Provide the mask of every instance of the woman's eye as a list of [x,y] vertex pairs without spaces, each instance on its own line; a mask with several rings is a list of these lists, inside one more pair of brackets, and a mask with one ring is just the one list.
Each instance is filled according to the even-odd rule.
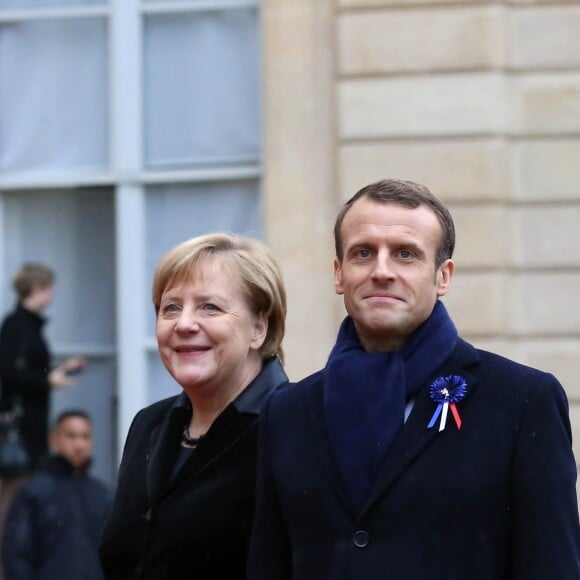
[[165,313],[174,313],[179,311],[179,307],[174,303],[170,303],[165,305],[162,307],[162,312]]
[[211,312],[216,312],[220,311],[220,308],[216,305],[212,303],[205,303],[203,306],[203,310],[205,310]]

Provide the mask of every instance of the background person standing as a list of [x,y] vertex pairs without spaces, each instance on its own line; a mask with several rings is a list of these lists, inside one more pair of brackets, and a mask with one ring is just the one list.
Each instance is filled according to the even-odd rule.
[[56,421],[50,440],[53,456],[45,458],[35,474],[19,487],[7,515],[2,553],[5,580],[30,580],[37,578],[44,580],[101,580],[103,576],[98,558],[97,549],[99,535],[112,501],[112,494],[105,485],[88,474],[91,459],[92,443],[92,429],[90,416],[82,410],[69,410],[60,414]]
[[18,298],[16,308],[5,319],[0,330],[0,376],[2,408],[7,411],[19,405],[23,413],[19,420],[20,434],[28,454],[31,469],[37,466],[39,462],[48,452],[47,442],[50,395],[51,390],[73,385],[75,381],[69,374],[81,371],[85,363],[82,358],[69,358],[51,370],[50,365],[51,358],[49,348],[42,331],[46,321],[42,314],[52,301],[55,276],[53,271],[44,265],[31,263],[21,266],[13,280],[13,286]]

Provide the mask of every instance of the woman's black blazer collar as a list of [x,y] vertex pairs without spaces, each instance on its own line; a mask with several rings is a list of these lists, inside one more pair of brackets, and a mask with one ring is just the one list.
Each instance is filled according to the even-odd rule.
[[267,397],[274,388],[289,381],[278,358],[274,357],[265,363],[260,373],[246,388],[218,417],[199,446],[174,481],[169,481],[175,460],[181,434],[191,412],[191,405],[185,392],[177,396],[164,419],[151,433],[151,451],[147,467],[147,491],[151,502],[158,502],[185,479],[188,479],[201,471],[216,460],[254,424]]

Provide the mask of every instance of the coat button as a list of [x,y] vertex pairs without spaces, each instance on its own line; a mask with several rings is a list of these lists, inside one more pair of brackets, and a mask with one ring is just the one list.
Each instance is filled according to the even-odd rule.
[[356,547],[361,548],[366,547],[369,543],[369,534],[363,530],[359,530],[354,533],[353,538],[353,542]]

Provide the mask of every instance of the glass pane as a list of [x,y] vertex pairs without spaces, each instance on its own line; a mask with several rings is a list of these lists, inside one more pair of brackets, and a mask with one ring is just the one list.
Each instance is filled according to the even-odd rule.
[[0,152],[0,171],[48,174],[66,171],[91,172],[105,169],[108,162],[108,83],[107,60],[107,27],[104,18],[10,23],[0,24]]
[[14,296],[8,285],[12,275],[24,261],[37,261],[46,264],[55,270],[57,276],[54,300],[47,313],[50,319],[46,332],[49,342],[83,346],[96,344],[101,347],[112,347],[115,340],[115,263],[114,208],[112,191],[104,189],[75,191],[53,191],[4,194],[4,207],[3,242],[5,250],[5,310],[12,306]]
[[215,163],[233,163],[256,161],[260,154],[260,118],[259,31],[257,9],[243,9],[185,14],[151,15],[145,18],[144,78],[145,124],[145,158],[147,166],[173,168]]
[[10,283],[11,276],[23,262],[38,261],[53,268],[57,276],[53,302],[47,311],[48,321],[45,333],[56,363],[60,357],[81,353],[87,358],[87,366],[74,387],[54,392],[52,399],[52,414],[71,407],[88,410],[94,418],[95,447],[94,452],[94,473],[110,483],[116,467],[114,394],[116,383],[115,346],[115,242],[113,193],[109,188],[69,191],[12,192],[3,194],[4,218],[0,226],[5,264],[2,288],[2,313],[12,309],[15,299]]
[[31,9],[39,9],[59,7],[84,6],[104,5],[108,4],[108,0],[0,0],[0,9],[7,8],[12,10]]
[[[151,283],[157,262],[164,253],[182,241],[198,235],[215,231],[227,231],[262,238],[262,218],[258,190],[258,183],[254,180],[222,183],[210,183],[191,185],[168,185],[151,187],[147,192],[146,228],[147,236],[146,259],[147,280]],[[149,336],[155,336],[155,325],[153,308],[149,300],[149,287],[146,315],[149,325]]]

